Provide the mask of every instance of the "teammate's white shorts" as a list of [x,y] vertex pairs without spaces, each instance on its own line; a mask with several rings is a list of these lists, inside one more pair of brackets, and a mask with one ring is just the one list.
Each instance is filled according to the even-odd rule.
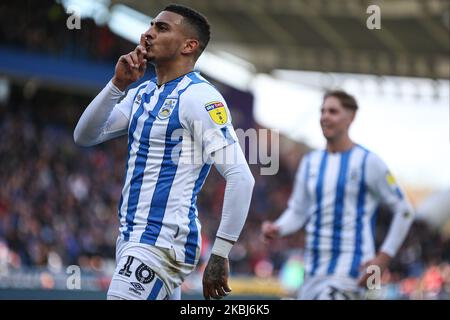
[[186,277],[193,271],[196,265],[186,264],[176,261],[175,253],[173,249],[162,248],[140,243],[125,241],[119,237],[116,244],[116,267],[107,295],[109,299],[142,300],[160,300],[178,297],[177,291]]
[[312,277],[306,277],[304,282],[300,289],[298,297],[301,300],[348,300],[359,299],[363,290],[358,287],[357,280],[352,278],[339,276],[314,276]]

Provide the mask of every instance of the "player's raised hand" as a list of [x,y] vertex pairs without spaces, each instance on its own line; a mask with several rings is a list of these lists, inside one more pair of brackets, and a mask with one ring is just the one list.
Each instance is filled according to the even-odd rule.
[[117,86],[120,90],[124,91],[127,87],[139,79],[144,75],[147,65],[147,61],[146,57],[147,53],[145,40],[145,36],[141,35],[140,43],[135,50],[127,54],[120,57],[116,65],[115,69],[115,73],[113,79],[113,84]]
[[229,260],[214,254],[212,254],[205,269],[203,276],[203,294],[205,299],[209,300],[212,298],[217,299],[221,299],[229,294],[231,290],[228,285],[229,267]]

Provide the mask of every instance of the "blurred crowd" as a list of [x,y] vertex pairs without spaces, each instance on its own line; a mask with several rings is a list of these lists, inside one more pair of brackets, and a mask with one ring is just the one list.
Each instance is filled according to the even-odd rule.
[[[0,254],[0,259],[7,259],[8,268],[44,267],[53,268],[74,264],[93,270],[105,271],[105,266],[114,266],[115,242],[118,233],[117,203],[120,195],[125,167],[126,149],[126,138],[119,138],[92,148],[77,147],[73,142],[72,133],[78,117],[85,105],[73,103],[65,106],[45,104],[48,95],[43,94],[33,99],[13,102],[0,106],[0,242],[8,248],[7,256]],[[248,218],[240,239],[231,252],[230,260],[232,274],[264,277],[277,275],[291,255],[304,245],[302,232],[267,246],[260,241],[260,227],[263,220],[276,218],[286,206],[292,187],[292,181],[298,160],[307,149],[301,145],[295,145],[281,157],[279,174],[271,176],[260,176],[258,166],[252,166],[256,182],[253,199]],[[425,275],[430,267],[442,271],[442,289],[449,280],[450,241],[429,227],[423,222],[415,221],[408,237],[386,276],[385,281],[396,283],[403,279],[416,279]],[[225,182],[213,168],[199,197],[199,216],[202,223],[203,249],[199,271],[204,266],[219,223]],[[376,237],[378,246],[385,236],[391,215],[381,207],[378,220]],[[69,117],[66,108],[72,108]],[[52,100],[58,101],[57,93]]]
[[39,1],[1,1],[0,6],[0,44],[11,48],[22,49],[31,52],[45,53],[55,56],[62,56],[69,58],[99,61],[116,60],[120,55],[134,47],[127,41],[115,36],[106,26],[99,26],[91,19],[82,19],[81,24],[81,29],[68,29],[66,24],[69,16],[61,5],[52,0],[43,0]]
[[[32,267],[44,267],[56,270],[71,264],[100,271],[114,266],[115,244],[118,233],[117,207],[125,172],[126,138],[119,138],[91,148],[76,147],[71,134],[79,117],[92,97],[71,95],[46,89],[34,94],[25,94],[24,85],[14,85],[9,101],[0,102],[0,268],[6,264],[8,268],[21,269]],[[253,198],[247,222],[239,240],[230,254],[231,270],[233,274],[266,277],[278,275],[292,254],[301,252],[303,237],[301,232],[267,246],[260,241],[260,227],[263,220],[277,218],[285,208],[292,189],[293,178],[299,161],[308,147],[282,138],[280,168],[276,175],[261,176],[258,165],[250,165],[256,180]],[[104,27],[97,26],[90,20],[83,20],[83,33],[70,32],[65,28],[66,14],[54,1],[26,2],[26,7],[15,5],[0,4],[0,37],[2,45],[55,55],[113,61],[124,52],[130,51],[130,43],[115,37]],[[384,282],[401,284],[401,290],[412,297],[418,288],[438,295],[442,292],[450,293],[450,240],[423,222],[415,221],[405,243],[384,277]],[[199,270],[203,269],[220,220],[225,181],[213,168],[198,199],[199,217],[202,223],[203,247]],[[257,127],[252,121],[251,109],[245,107],[251,104],[251,97],[225,87],[219,87],[231,107],[234,125],[238,128]],[[391,215],[382,207],[380,208],[376,237],[378,246],[386,234]]]

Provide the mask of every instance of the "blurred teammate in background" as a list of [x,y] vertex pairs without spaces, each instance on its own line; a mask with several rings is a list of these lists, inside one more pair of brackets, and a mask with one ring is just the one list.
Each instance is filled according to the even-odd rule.
[[[238,239],[248,213],[254,181],[236,137],[229,111],[222,95],[209,83],[193,70],[196,61],[206,47],[210,37],[210,27],[204,16],[189,8],[177,5],[169,5],[151,22],[151,26],[141,37],[140,45],[133,51],[120,57],[115,69],[114,77],[89,105],[81,117],[74,131],[75,143],[84,146],[91,146],[121,135],[128,134],[128,156],[124,185],[119,205],[120,235],[117,240],[116,257],[117,266],[108,291],[108,299],[165,299],[173,293],[179,294],[179,288],[183,281],[194,269],[199,260],[201,240],[200,224],[196,206],[196,199],[213,163],[226,180],[226,187],[221,221],[208,263],[203,276],[203,291],[205,299],[224,297],[231,291],[227,283],[229,270],[228,254],[234,242]],[[147,61],[155,65],[156,77],[125,93],[126,89],[144,75]]]
[[[325,94],[321,110],[320,125],[327,142],[325,150],[312,152],[304,156],[297,172],[293,192],[288,203],[288,207],[275,222],[265,221],[262,226],[262,233],[266,241],[293,233],[306,226],[305,279],[299,294],[299,299],[350,299],[361,298],[361,288],[367,287],[367,281],[373,270],[369,269],[370,273],[366,272],[368,265],[378,266],[381,272],[385,269],[398,250],[405,238],[414,218],[413,209],[385,164],[377,155],[352,141],[349,136],[349,129],[355,117],[358,108],[356,100],[350,95],[342,91],[331,91]],[[374,236],[375,210],[381,202],[386,204],[394,214],[388,233],[379,251],[375,252]]]

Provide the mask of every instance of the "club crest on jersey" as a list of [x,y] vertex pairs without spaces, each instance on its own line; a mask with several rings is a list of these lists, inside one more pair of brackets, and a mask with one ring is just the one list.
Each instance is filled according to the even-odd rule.
[[221,125],[226,123],[228,119],[227,114],[225,107],[222,102],[214,101],[206,104],[205,107],[212,119],[216,124]]
[[359,182],[360,178],[360,175],[358,170],[355,169],[351,171],[350,176],[350,181],[355,182]]
[[170,98],[165,100],[158,114],[158,118],[161,120],[165,120],[165,119],[169,118],[172,113],[173,110],[176,105],[177,101],[177,99],[170,99]]

